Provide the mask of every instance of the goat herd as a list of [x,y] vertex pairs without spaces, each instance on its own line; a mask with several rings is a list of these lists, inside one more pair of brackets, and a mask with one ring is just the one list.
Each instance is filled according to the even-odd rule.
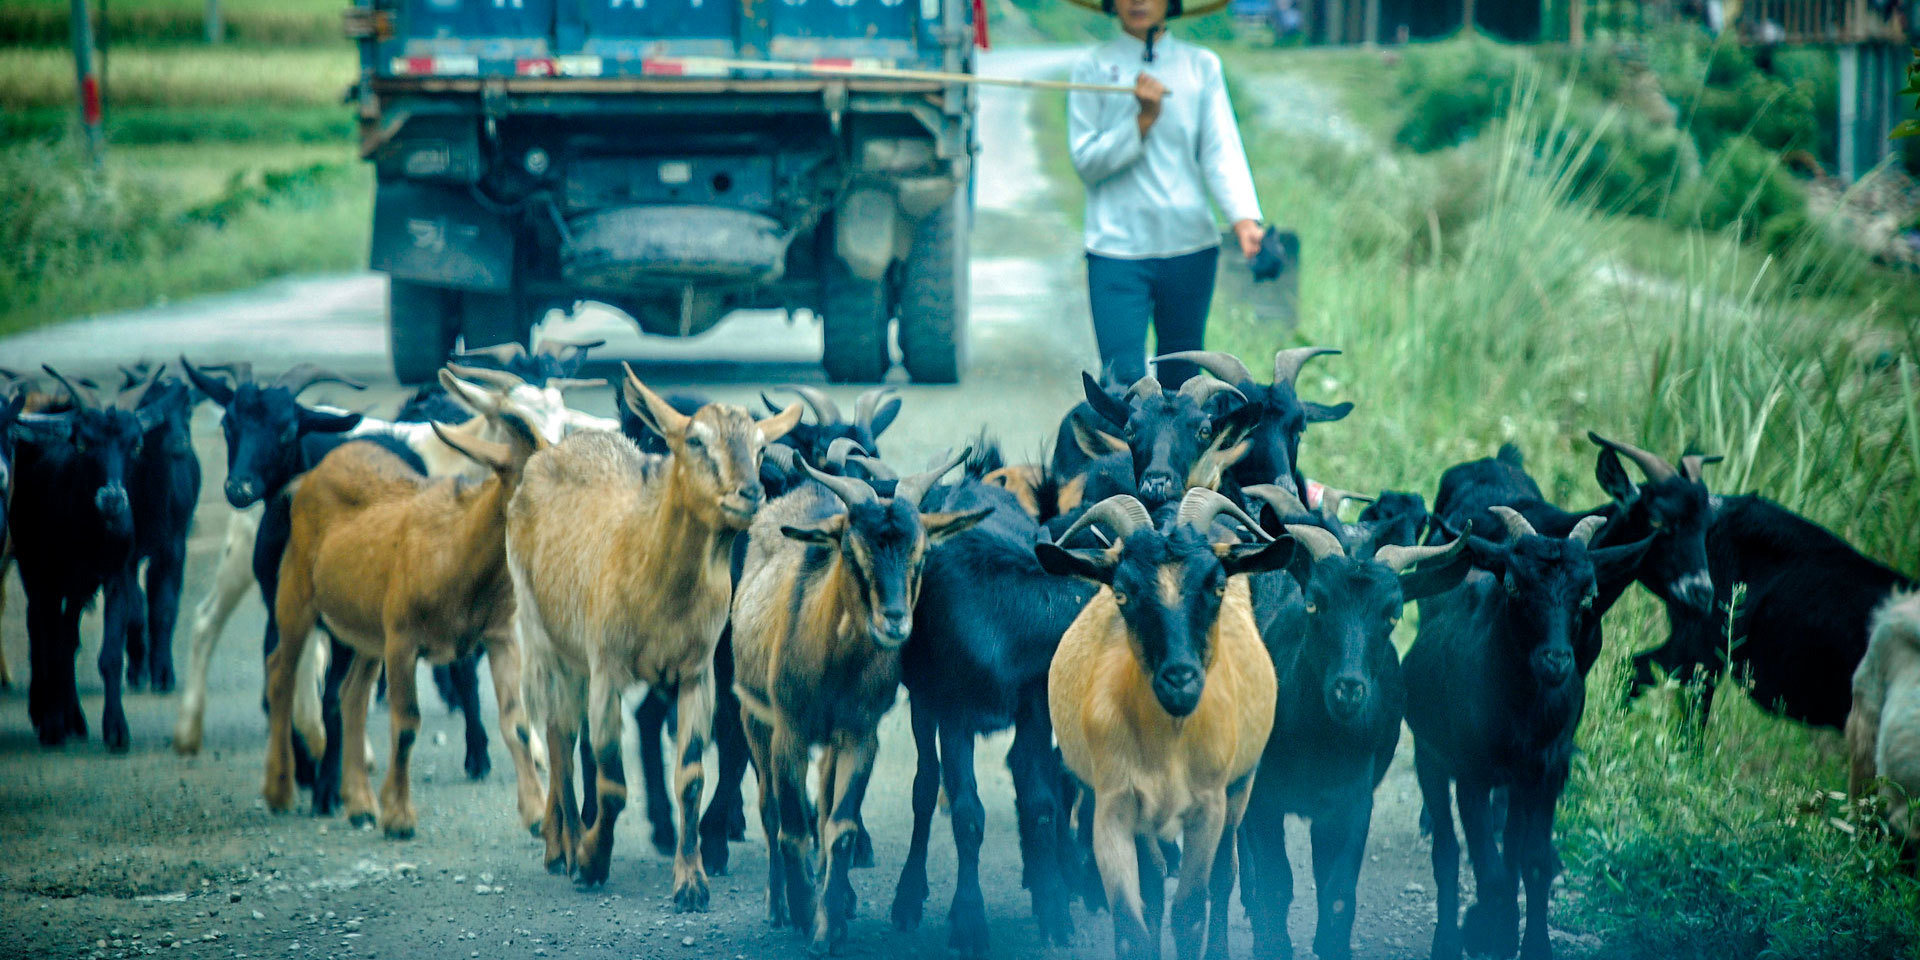
[[[1303,432],[1353,409],[1301,401],[1294,381],[1323,347],[1280,350],[1267,384],[1225,353],[1161,357],[1205,369],[1173,390],[1148,377],[1123,389],[1083,376],[1086,399],[1063,418],[1048,463],[1009,465],[987,437],[899,477],[876,445],[901,408],[884,388],[863,393],[850,419],[819,390],[765,413],[652,391],[627,370],[618,422],[565,407],[590,344],[492,348],[459,356],[391,422],[298,401],[302,389],[337,377],[305,364],[267,381],[244,365],[131,368],[117,393],[46,370],[57,390],[14,374],[4,412],[10,554],[26,587],[33,727],[48,746],[87,734],[74,679],[81,610],[104,591],[102,738],[113,751],[129,746],[121,683],[169,691],[186,534],[201,483],[187,420],[202,397],[223,408],[231,518],[213,589],[195,614],[175,749],[199,750],[207,670],[226,619],[255,582],[266,599],[267,804],[284,811],[306,783],[314,808],[404,839],[416,829],[408,762],[420,722],[414,664],[423,657],[468,724],[467,773],[488,773],[475,671],[486,653],[524,825],[544,837],[546,866],[586,887],[605,882],[628,784],[620,753],[624,689],[649,689],[636,713],[652,841],[674,860],[675,905],[700,911],[744,826],[741,782],[752,763],[768,852],[768,914],[827,952],[843,942],[856,900],[847,873],[874,857],[861,815],[882,717],[905,684],[918,754],[911,843],[890,912],[903,929],[921,922],[932,814],[944,790],[959,858],[950,943],[971,956],[988,947],[978,863],[985,819],[973,773],[976,738],[1009,728],[1024,884],[1045,935],[1071,942],[1070,899],[1111,909],[1118,956],[1159,956],[1166,871],[1178,869],[1171,923],[1180,956],[1225,957],[1229,897],[1237,879],[1259,956],[1291,956],[1285,815],[1309,819],[1319,912],[1313,948],[1322,958],[1347,956],[1373,798],[1407,723],[1432,830],[1438,916],[1432,955],[1550,956],[1546,902],[1558,864],[1551,832],[1607,611],[1636,580],[1666,604],[1670,639],[1634,659],[1636,690],[1662,669],[1712,687],[1726,643],[1760,703],[1809,724],[1849,728],[1856,790],[1920,786],[1920,602],[1891,596],[1913,582],[1765,498],[1710,494],[1698,454],[1674,462],[1592,433],[1605,505],[1569,513],[1545,501],[1514,447],[1444,472],[1431,513],[1418,494],[1384,492],[1347,523],[1340,504],[1359,497],[1306,481],[1297,464]],[[383,672],[391,715],[391,763],[377,798],[369,782],[368,701]],[[1455,804],[1479,897],[1460,922]],[[1407,602],[1420,603],[1418,635],[1403,661],[1390,638]],[[719,762],[704,816],[709,742]],[[660,748],[672,721],[671,770]]]

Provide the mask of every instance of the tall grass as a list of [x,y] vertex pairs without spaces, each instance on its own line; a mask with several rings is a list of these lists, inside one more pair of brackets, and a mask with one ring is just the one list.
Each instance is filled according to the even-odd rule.
[[[1328,343],[1347,352],[1310,370],[1301,387],[1310,399],[1358,401],[1356,414],[1301,451],[1307,473],[1348,486],[1432,491],[1441,468],[1517,442],[1549,498],[1574,506],[1599,502],[1588,428],[1674,456],[1686,449],[1727,455],[1709,479],[1719,492],[1758,491],[1838,531],[1871,555],[1913,571],[1920,563],[1920,334],[1915,331],[1920,299],[1868,306],[1801,296],[1807,278],[1848,267],[1811,249],[1749,264],[1738,246],[1694,229],[1679,261],[1657,276],[1625,267],[1622,249],[1634,236],[1601,207],[1583,170],[1605,128],[1567,133],[1564,96],[1528,75],[1517,84],[1511,109],[1484,136],[1425,161],[1390,162],[1282,131],[1246,131],[1264,205],[1303,236],[1302,314],[1296,331],[1223,302],[1216,308],[1212,342],[1254,363],[1292,342]],[[1834,824],[1844,813],[1838,738],[1765,715],[1728,688],[1704,734],[1689,734],[1658,695],[1631,709],[1622,704],[1628,654],[1664,640],[1664,614],[1638,590],[1609,617],[1607,653],[1591,677],[1579,759],[1557,825],[1568,878],[1554,921],[1602,935],[1610,956],[1888,957],[1911,951],[1920,940],[1920,883],[1895,872],[1887,845]]]
[[[293,106],[332,106],[343,114],[350,112],[341,104],[343,93],[356,78],[355,52],[343,42],[337,49],[274,49],[169,47],[117,49],[110,58],[105,92],[110,110],[114,106],[275,108]],[[72,53],[62,49],[15,48],[0,50],[0,110],[12,111],[43,107],[70,107],[75,100]]]
[[[343,43],[342,16],[349,0],[221,0],[226,40],[248,44],[315,45]],[[113,42],[205,42],[205,0],[114,0],[109,4],[92,3],[98,38]],[[62,46],[68,42],[70,7],[68,0],[10,0],[0,7],[0,45]],[[101,7],[106,6],[104,26],[101,22]]]

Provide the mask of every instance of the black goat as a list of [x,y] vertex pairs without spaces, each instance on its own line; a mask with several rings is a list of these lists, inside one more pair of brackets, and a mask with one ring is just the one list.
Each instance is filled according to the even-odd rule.
[[145,562],[144,583],[134,579],[127,601],[133,606],[122,619],[127,625],[127,684],[137,690],[150,683],[154,692],[171,692],[175,684],[172,644],[184,578],[186,546],[201,488],[201,467],[193,447],[190,420],[201,395],[181,379],[164,374],[164,365],[149,369],[145,366],[123,370],[127,379],[121,390],[131,390],[148,383],[138,404],[155,423],[145,435],[128,477],[128,491],[134,515],[135,545],[131,562],[136,577]]
[[[1168,395],[1152,377],[1144,377],[1130,388],[1125,399],[1117,400],[1087,374],[1082,375],[1087,404],[1104,422],[1102,433],[1114,455],[1124,451],[1131,460],[1133,485],[1150,512],[1178,499],[1191,487],[1220,487],[1221,458],[1205,456],[1211,451],[1224,451],[1239,445],[1260,424],[1261,410],[1244,404],[1219,418],[1206,412],[1212,396],[1238,391],[1217,380],[1192,378],[1176,393]],[[1081,428],[1096,426],[1076,419],[1077,444],[1087,447]],[[1215,476],[1197,475],[1211,470]]]
[[[1174,360],[1190,361],[1236,389],[1239,405],[1258,412],[1258,426],[1250,433],[1251,450],[1235,466],[1232,474],[1241,486],[1274,483],[1300,499],[1306,499],[1306,481],[1298,466],[1299,445],[1308,424],[1337,421],[1349,415],[1354,405],[1348,401],[1331,406],[1299,400],[1296,381],[1303,366],[1317,356],[1340,354],[1336,348],[1304,347],[1276,351],[1272,383],[1258,384],[1238,357],[1219,351],[1181,351],[1157,357],[1155,361]],[[1214,401],[1215,413],[1229,412],[1236,402],[1235,396],[1222,394]]]
[[991,511],[979,525],[929,550],[914,618],[915,633],[902,654],[902,679],[909,692],[918,763],[913,792],[914,824],[909,852],[896,889],[891,919],[902,930],[918,926],[927,894],[926,859],[936,796],[944,783],[959,862],[957,886],[949,915],[949,947],[968,955],[986,954],[988,933],[977,868],[985,817],[974,776],[975,738],[1013,726],[1016,735],[1007,759],[1013,775],[1025,884],[1044,935],[1062,947],[1072,942],[1069,872],[1077,869],[1077,856],[1067,830],[1072,797],[1063,786],[1063,770],[1054,751],[1046,696],[1048,667],[1062,636],[1096,589],[1082,581],[1048,575],[1033,554],[1041,529],[1013,494],[980,478],[1003,466],[998,448],[983,437],[960,483],[933,488],[921,502],[923,511]]
[[[1651,536],[1652,543],[1635,566],[1601,578],[1592,616],[1586,619],[1576,646],[1576,661],[1582,677],[1588,673],[1602,650],[1601,618],[1636,579],[1666,604],[1671,616],[1707,613],[1715,589],[1707,564],[1705,538],[1712,517],[1711,496],[1700,474],[1704,466],[1720,459],[1688,454],[1677,467],[1645,450],[1589,432],[1589,439],[1597,446],[1596,479],[1612,501],[1589,510],[1569,512],[1548,503],[1525,469],[1520,450],[1508,443],[1494,457],[1457,465],[1443,474],[1435,507],[1436,516],[1453,529],[1470,519],[1478,529],[1495,531],[1505,529],[1488,509],[1496,505],[1511,507],[1546,536],[1564,536],[1586,517],[1599,517],[1604,522],[1592,540],[1596,547],[1634,543]],[[1620,460],[1623,456],[1635,463],[1647,480],[1634,484]]]
[[[452,362],[471,367],[501,370],[515,375],[528,384],[538,387],[546,386],[551,380],[565,380],[577,377],[586,364],[589,351],[605,344],[605,340],[571,341],[543,337],[538,348],[530,353],[518,342],[497,345],[465,351],[450,358]],[[436,381],[421,391],[434,390],[444,397],[444,390]]]
[[140,402],[152,381],[120,393],[112,403],[103,405],[91,389],[72,383],[49,367],[44,369],[65,388],[69,404],[65,410],[22,415],[16,461],[16,499],[10,529],[26,597],[30,655],[29,714],[42,745],[53,746],[88,732],[78,695],[74,661],[80,647],[80,617],[97,593],[106,592],[105,619],[98,665],[106,691],[100,734],[109,751],[126,751],[130,736],[121,701],[132,577],[135,524],[128,484],[145,435],[164,419],[157,409],[142,410]]
[[[1866,652],[1871,614],[1895,589],[1913,589],[1915,579],[1864,556],[1833,533],[1765,498],[1750,494],[1716,499],[1705,545],[1714,591],[1712,613],[1668,607],[1670,637],[1663,645],[1635,656],[1633,694],[1654,681],[1653,665],[1670,674],[1692,675],[1702,686],[1698,717],[1705,724],[1724,659],[1751,677],[1751,696],[1761,707],[1811,725],[1841,729],[1851,708],[1851,677]],[[1729,638],[1729,615],[1735,584],[1745,584],[1745,595],[1733,611]]]
[[[14,427],[29,400],[26,383],[10,384],[14,388],[0,403],[0,579],[12,565],[12,546],[6,518],[11,503],[13,491],[13,461],[16,444]],[[0,653],[0,690],[10,690],[13,684],[11,672],[3,653]],[[4,611],[5,597],[4,584],[0,582],[0,611]],[[8,374],[0,371],[0,377]]]
[[[1476,570],[1461,587],[1421,602],[1418,636],[1402,664],[1408,692],[1406,721],[1414,736],[1416,772],[1424,801],[1433,814],[1432,858],[1438,902],[1432,957],[1453,960],[1462,954],[1512,956],[1520,936],[1516,882],[1526,882],[1527,919],[1521,957],[1539,960],[1552,956],[1547,921],[1550,885],[1560,866],[1551,841],[1555,807],[1568,778],[1574,735],[1584,708],[1585,686],[1575,664],[1575,644],[1598,590],[1597,580],[1617,577],[1637,563],[1651,541],[1604,548],[1588,547],[1603,519],[1584,518],[1566,538],[1542,536],[1509,507],[1494,507],[1509,536],[1505,544],[1469,536],[1466,547]],[[1459,844],[1453,831],[1454,791],[1479,894],[1459,929]],[[1504,787],[1509,795],[1503,842],[1496,842],[1490,802],[1494,790]]]
[[[1241,831],[1245,849],[1240,893],[1252,923],[1257,957],[1291,957],[1293,948],[1286,923],[1293,896],[1293,873],[1286,849],[1286,814],[1311,820],[1313,870],[1318,909],[1313,951],[1324,960],[1349,957],[1359,873],[1364,860],[1375,791],[1390,766],[1400,735],[1407,693],[1392,635],[1404,605],[1456,587],[1471,569],[1463,541],[1423,547],[1383,543],[1381,537],[1401,535],[1405,509],[1350,528],[1359,534],[1345,542],[1278,486],[1253,486],[1245,492],[1268,503],[1266,530],[1291,535],[1301,546],[1287,572],[1258,576],[1278,580],[1278,590],[1255,592],[1256,618],[1276,668],[1278,689],[1273,732],[1264,751]],[[1265,603],[1279,607],[1269,615],[1257,609]]]

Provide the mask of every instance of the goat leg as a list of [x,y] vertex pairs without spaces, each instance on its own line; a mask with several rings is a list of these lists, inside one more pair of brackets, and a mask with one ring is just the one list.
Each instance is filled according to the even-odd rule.
[[173,654],[173,637],[177,622],[184,577],[185,545],[184,540],[169,545],[149,559],[145,577],[147,594],[147,631],[151,688],[156,693],[171,693],[176,684]]
[[1246,858],[1240,865],[1241,900],[1252,927],[1254,956],[1260,960],[1292,960],[1293,948],[1287,923],[1294,894],[1293,870],[1286,847],[1286,819],[1284,811],[1275,804],[1263,806],[1259,814],[1246,820],[1242,831]]
[[1316,817],[1311,826],[1312,854],[1318,910],[1313,951],[1322,960],[1344,960],[1351,955],[1351,938],[1355,917],[1357,883],[1363,862],[1372,808],[1371,771],[1364,779],[1350,788],[1351,804],[1334,816]]
[[639,756],[646,800],[646,813],[651,829],[651,841],[660,855],[671,856],[676,848],[676,840],[671,799],[666,785],[665,760],[662,746],[669,705],[662,695],[650,688],[635,707],[634,721],[639,741]]
[[571,874],[576,866],[575,860],[581,828],[579,811],[575,799],[573,779],[573,759],[580,719],[573,704],[563,709],[555,705],[547,721],[547,739],[550,751],[548,798],[541,831],[545,844],[544,862],[550,873]]
[[[0,622],[4,622],[7,592],[6,583],[6,574],[12,565],[11,544],[6,535],[0,535]],[[4,653],[4,644],[0,644],[0,690],[11,690],[13,686],[13,678]],[[4,505],[0,505],[0,510],[4,510]]]
[[774,803],[777,807],[779,823],[774,835],[778,868],[784,874],[777,886],[785,895],[787,918],[806,933],[815,917],[811,850],[812,828],[809,823],[804,779],[807,763],[807,748],[790,731],[776,726],[772,732],[768,751]]
[[465,731],[465,746],[464,769],[469,779],[475,781],[484,780],[490,773],[491,765],[488,747],[488,738],[483,721],[478,686],[479,655],[475,653],[455,658],[446,668],[456,703],[463,716]]
[[778,928],[793,922],[785,895],[785,867],[781,853],[781,812],[776,785],[777,769],[771,751],[772,729],[759,720],[747,715],[743,712],[740,723],[755,770],[759,793],[759,809],[764,838],[767,844],[768,878],[768,922],[771,927]]
[[1016,715],[1015,737],[1007,759],[1012,773],[1023,864],[1023,883],[1029,890],[1033,910],[1043,933],[1058,946],[1071,945],[1074,929],[1069,908],[1070,896],[1063,870],[1064,857],[1071,852],[1071,845],[1063,842],[1063,825],[1069,821],[1067,797],[1062,793],[1062,771],[1052,745],[1052,725],[1044,695],[1026,698]]
[[[1107,903],[1113,919],[1115,956],[1121,960],[1158,960],[1158,937],[1151,938],[1142,895],[1142,881],[1150,878],[1156,886],[1161,882],[1158,876],[1145,877],[1143,852],[1144,842],[1137,842],[1138,799],[1129,793],[1117,792],[1095,796],[1093,804],[1092,844]],[[1156,895],[1153,899],[1157,907],[1160,898]],[[1151,930],[1158,931],[1157,919]]]
[[1252,775],[1238,783],[1229,785],[1226,795],[1225,816],[1221,831],[1214,841],[1212,869],[1208,879],[1209,899],[1205,956],[1211,960],[1229,960],[1228,930],[1230,905],[1237,869],[1238,837],[1250,796]]
[[720,671],[720,660],[716,658],[716,704],[713,734],[718,761],[718,773],[706,811],[700,822],[702,859],[709,875],[725,875],[730,855],[729,840],[745,840],[745,817],[741,783],[749,762],[749,751],[741,717],[741,706],[731,687],[731,670]]
[[255,582],[250,567],[253,543],[259,524],[259,510],[232,512],[211,589],[196,607],[193,622],[189,663],[179,712],[174,731],[174,750],[183,755],[197,754],[202,745],[207,681],[211,660],[232,613]]
[[962,725],[942,725],[939,731],[943,780],[950,806],[950,819],[957,860],[957,874],[954,898],[949,913],[949,949],[968,956],[986,956],[988,937],[985,908],[979,880],[979,851],[983,840],[985,819],[974,771],[975,739],[972,730]]
[[890,916],[896,929],[909,932],[919,926],[928,892],[926,869],[932,819],[940,786],[940,762],[937,743],[938,725],[934,714],[919,702],[910,699],[909,707],[917,754],[916,772],[912,789],[913,824],[908,855],[897,883]]
[[605,884],[609,870],[616,823],[626,804],[627,792],[620,746],[621,718],[619,689],[607,671],[595,668],[589,682],[586,737],[592,748],[592,783],[583,782],[583,789],[595,794],[595,816],[580,837],[576,859],[579,865],[574,882],[585,889]]
[[1519,922],[1517,876],[1495,842],[1496,823],[1492,803],[1494,790],[1483,782],[1456,781],[1455,789],[1462,829],[1466,835],[1468,856],[1475,875],[1475,900],[1463,918],[1462,947],[1470,955],[1512,956],[1517,948]]
[[357,658],[350,648],[330,639],[319,645],[333,648],[322,681],[323,689],[320,699],[321,718],[325,747],[315,763],[312,777],[311,802],[313,816],[330,816],[341,806],[341,790],[343,751],[347,741],[344,736],[341,704],[342,690],[348,671]]
[[[296,575],[288,578],[290,589],[281,591],[275,599],[276,621],[285,631],[271,650],[266,662],[268,721],[269,732],[263,796],[270,810],[282,812],[290,808],[294,791],[293,754],[293,707],[300,669],[315,621],[310,601],[311,588],[299,589],[304,579]],[[273,640],[274,632],[270,624],[268,638]]]
[[[496,697],[498,712],[498,724],[515,771],[517,808],[524,826],[531,832],[539,832],[543,804],[533,745],[539,741],[532,734],[523,687],[523,665],[520,645],[512,626],[508,625],[488,630],[483,639]],[[479,713],[475,696],[475,714]]]
[[712,724],[714,705],[714,678],[710,669],[694,677],[683,678],[679,684],[676,708],[675,755],[677,763],[675,789],[679,802],[679,832],[674,867],[674,901],[677,910],[683,912],[706,912],[710,897],[708,882],[700,855],[699,814],[705,783],[703,756]]
[[877,750],[877,737],[872,732],[839,741],[832,751],[834,776],[831,813],[826,819],[821,839],[825,853],[824,891],[818,899],[810,952],[817,956],[827,955],[845,942],[849,923],[855,911],[857,899],[849,878],[860,835],[858,817],[870,779]]
[[[1214,878],[1216,858],[1220,852],[1222,835],[1229,819],[1225,794],[1203,797],[1197,809],[1186,818],[1183,833],[1184,847],[1172,908],[1173,937],[1178,960],[1199,960],[1209,933],[1208,913],[1212,898],[1211,882]],[[1227,844],[1222,862],[1231,864],[1233,845]]]
[[129,749],[129,731],[122,704],[122,684],[130,619],[138,599],[138,589],[134,568],[130,565],[116,573],[106,586],[105,611],[101,649],[98,658],[98,666],[104,685],[104,701],[101,720],[102,741],[110,752],[121,753]]
[[[391,722],[391,762],[381,793],[381,825],[386,836],[392,839],[412,839],[417,823],[417,814],[411,801],[410,780],[410,757],[417,738],[421,720],[417,699],[415,668],[420,648],[410,637],[389,635],[385,661]],[[350,738],[347,747],[358,751],[361,740]]]
[[[146,629],[147,596],[140,583],[139,572],[142,558],[136,553],[131,558],[123,581],[117,577],[118,586],[109,585],[109,596],[118,595],[119,612],[106,618],[109,623],[118,619],[126,678],[125,689],[137,692],[146,689],[149,677],[149,640]],[[105,731],[103,718],[103,736]]]
[[[1436,890],[1437,920],[1430,953],[1432,960],[1458,960],[1461,954],[1459,923],[1459,871],[1460,849],[1454,828],[1450,774],[1430,753],[1420,750],[1416,742],[1415,759],[1416,775],[1426,809],[1433,813],[1431,858]],[[1262,872],[1259,880],[1263,884],[1269,881],[1266,873]]]

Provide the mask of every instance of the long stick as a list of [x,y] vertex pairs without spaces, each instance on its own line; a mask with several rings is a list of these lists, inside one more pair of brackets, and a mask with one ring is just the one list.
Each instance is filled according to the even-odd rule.
[[946,83],[966,83],[1036,89],[1132,94],[1132,86],[1090,84],[1065,81],[986,76],[967,73],[873,66],[862,66],[780,61],[768,61],[705,57],[677,57],[649,61],[655,64],[670,63],[679,65],[690,73],[726,70],[750,70],[854,78],[915,80]]

